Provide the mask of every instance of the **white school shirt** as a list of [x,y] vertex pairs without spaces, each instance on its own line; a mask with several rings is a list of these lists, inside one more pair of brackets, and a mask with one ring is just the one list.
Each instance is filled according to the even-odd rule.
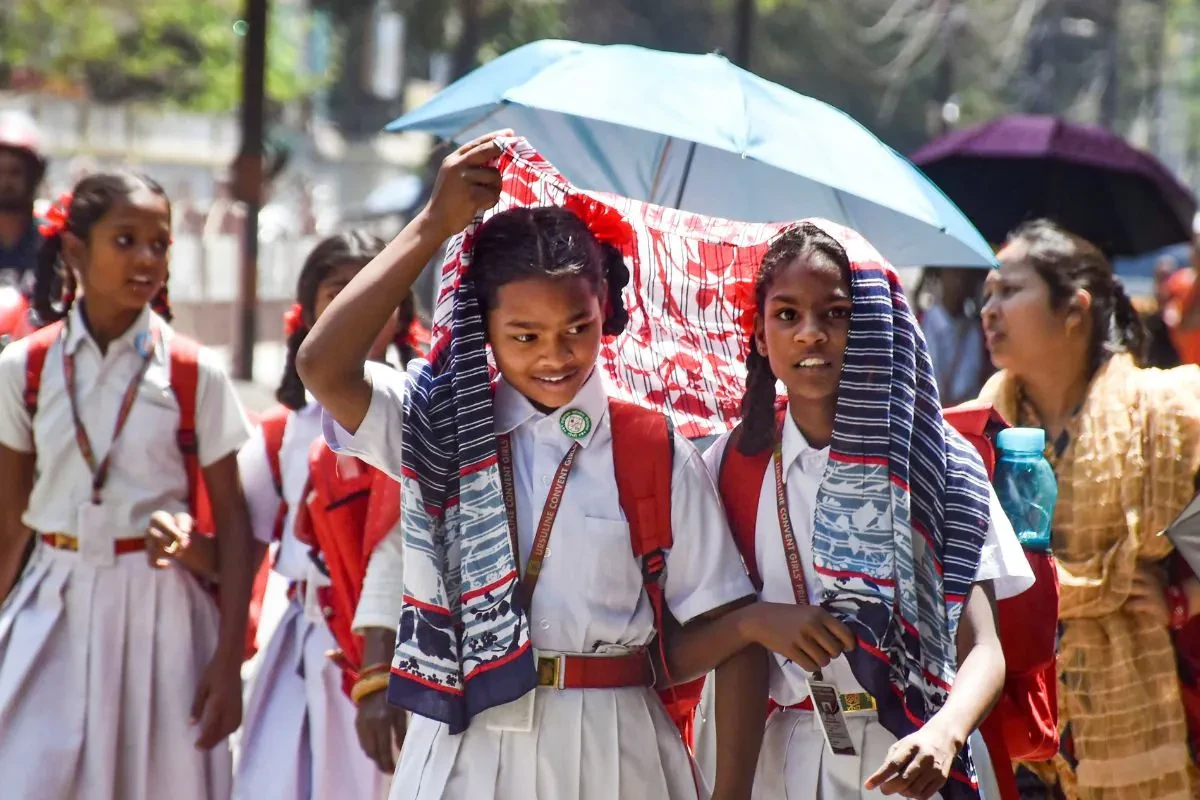
[[[316,585],[328,585],[329,581],[316,567],[309,556],[310,548],[295,538],[294,526],[310,473],[310,447],[321,435],[321,407],[309,396],[307,405],[289,414],[280,447],[279,462],[283,496],[287,509],[282,532],[272,567],[278,574],[292,581],[310,580]],[[239,472],[250,515],[254,535],[260,542],[273,543],[276,520],[280,501],[270,469],[262,426],[258,426],[238,455]]]
[[[819,605],[821,593],[820,579],[814,568],[812,542],[817,496],[829,457],[829,448],[815,449],[809,445],[789,414],[785,414],[782,445],[782,459],[789,513],[794,527],[810,603]],[[991,581],[997,600],[1014,596],[1033,586],[1034,577],[1023,550],[990,485],[991,519],[975,578],[976,582]],[[780,531],[775,493],[774,466],[769,463],[762,483],[756,520],[755,553],[759,574],[764,582],[759,598],[766,602],[794,603],[795,599]],[[771,698],[782,706],[796,705],[808,696],[807,674],[800,666],[775,653],[771,673]],[[836,684],[842,694],[865,692],[855,678],[845,657],[839,657],[821,671],[823,678]],[[730,437],[727,433],[705,453],[705,460],[715,480],[719,479],[720,465]]]
[[[531,636],[536,649],[587,654],[609,644],[637,647],[647,644],[654,634],[653,612],[643,592],[640,562],[632,556],[629,526],[620,507],[614,469],[607,397],[599,371],[594,372],[571,403],[546,416],[506,382],[500,379],[494,397],[494,429],[512,436],[519,542],[522,566],[527,563],[537,525],[555,472],[573,441],[560,430],[559,419],[568,409],[580,409],[593,421],[592,429],[583,439],[555,521],[531,608]],[[665,602],[680,623],[754,593],[736,551],[715,486],[697,449],[683,437],[676,435],[671,497],[674,544],[667,555],[664,582]],[[373,392],[369,410],[353,436],[326,414],[323,427],[328,444],[336,451],[358,456],[397,479],[401,470],[403,400],[407,387],[407,375],[380,365],[366,365]]]
[[352,626],[353,631],[361,633],[370,628],[383,628],[394,630],[398,625],[402,613],[403,597],[403,538],[402,523],[398,520],[382,541],[373,550],[369,560]]
[[[0,444],[19,452],[37,452],[37,477],[22,522],[35,531],[77,534],[77,508],[90,499],[92,474],[78,447],[63,371],[63,352],[74,352],[79,413],[98,461],[110,450],[119,406],[128,385],[143,364],[134,342],[153,325],[161,334],[126,424],[115,445],[102,498],[112,512],[116,538],[142,538],[152,513],[161,509],[173,513],[187,511],[188,482],[176,437],[180,410],[170,386],[168,343],[175,332],[147,307],[127,332],[112,342],[103,356],[84,324],[78,303],[69,311],[67,332],[49,347],[42,374],[35,420],[30,420],[23,400],[27,341],[17,341],[0,352]],[[248,437],[249,425],[233,385],[215,352],[200,348],[196,413],[199,464],[205,468],[238,450]]]

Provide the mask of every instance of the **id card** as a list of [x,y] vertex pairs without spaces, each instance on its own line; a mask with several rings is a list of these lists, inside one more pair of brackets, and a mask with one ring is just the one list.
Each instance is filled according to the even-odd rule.
[[856,756],[857,753],[850,735],[843,710],[840,705],[839,692],[834,684],[817,681],[809,681],[808,686],[813,705],[829,748],[836,755]]
[[104,503],[97,504],[85,502],[78,507],[75,533],[78,543],[78,554],[82,561],[93,566],[112,566],[115,562],[115,529],[111,509]]
[[536,698],[536,689],[528,692],[520,698],[504,705],[491,708],[484,714],[487,730],[528,733],[532,731]]

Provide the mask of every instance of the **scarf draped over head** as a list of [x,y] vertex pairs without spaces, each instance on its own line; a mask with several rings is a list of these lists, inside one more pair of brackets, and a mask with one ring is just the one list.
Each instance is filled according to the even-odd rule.
[[[862,645],[849,656],[857,678],[878,700],[881,722],[897,736],[905,736],[942,706],[956,669],[955,635],[963,601],[975,574],[988,519],[986,477],[976,452],[943,424],[928,352],[893,269],[858,234],[825,220],[812,221],[844,245],[852,262],[853,312],[829,467],[818,498],[813,554],[827,606],[852,626]],[[475,229],[451,240],[441,273],[430,363],[414,361],[405,413],[402,494],[406,554],[405,595],[389,700],[461,732],[476,713],[519,697],[536,684],[526,611],[513,603],[518,568],[508,540],[496,456],[483,325],[472,287],[462,279]],[[696,437],[725,432],[735,424],[745,383],[746,323],[753,320],[753,283],[762,258],[785,225],[729,221],[658,207],[611,195],[587,193],[594,200],[618,210],[633,229],[634,237],[624,249],[633,277],[623,296],[631,318],[624,334],[604,341],[599,361],[609,395],[668,413],[684,436]],[[561,205],[580,193],[522,139],[502,140],[499,164],[505,183],[497,212],[522,206]],[[955,766],[962,786],[969,787],[970,769],[964,760]]]
[[[855,630],[860,645],[846,656],[858,681],[878,702],[880,723],[899,738],[915,731],[944,705],[957,669],[956,635],[964,603],[974,580],[991,517],[987,475],[976,450],[944,423],[930,357],[895,270],[860,235],[830,222],[816,223],[843,245],[851,263],[852,318],[841,378],[829,463],[817,496],[813,542],[814,565],[823,588],[823,604]],[[952,779],[941,793],[946,799],[976,796],[973,767],[966,752],[955,761]]]

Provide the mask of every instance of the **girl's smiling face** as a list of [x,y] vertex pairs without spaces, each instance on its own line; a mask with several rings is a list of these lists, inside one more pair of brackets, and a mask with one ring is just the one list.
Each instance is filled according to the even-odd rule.
[[600,350],[604,317],[600,297],[607,291],[603,285],[598,289],[586,278],[579,275],[550,278],[531,277],[506,283],[496,290],[494,302],[486,313],[487,336],[498,368],[506,380],[544,413],[570,403],[591,374]]
[[792,404],[817,403],[829,406],[835,405],[845,349],[849,336],[851,313],[851,292],[847,277],[836,263],[819,252],[797,257],[780,269],[767,288],[762,310],[756,321],[755,346],[768,359],[773,373],[786,387]]

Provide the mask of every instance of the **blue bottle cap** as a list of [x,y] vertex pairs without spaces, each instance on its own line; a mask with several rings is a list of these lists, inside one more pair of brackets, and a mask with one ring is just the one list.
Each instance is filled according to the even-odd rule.
[[997,446],[1002,451],[1010,452],[1043,453],[1046,443],[1046,435],[1044,430],[1036,428],[1023,428],[1015,427],[1001,431],[997,436]]

